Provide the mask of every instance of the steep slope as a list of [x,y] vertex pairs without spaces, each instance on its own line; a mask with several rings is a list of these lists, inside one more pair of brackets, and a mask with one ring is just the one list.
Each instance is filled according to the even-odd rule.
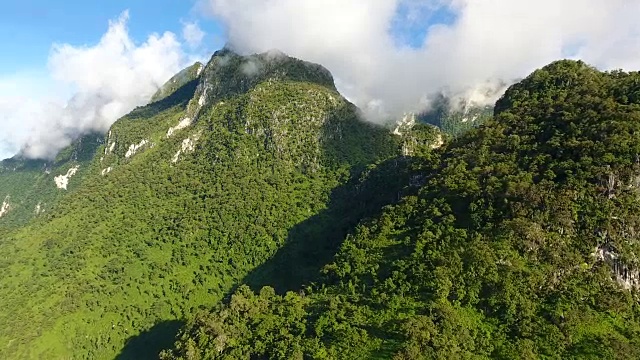
[[[177,325],[198,307],[211,307],[244,277],[271,258],[281,246],[296,244],[296,253],[319,259],[333,253],[344,235],[344,228],[331,229],[335,242],[309,248],[304,245],[308,238],[319,239],[319,232],[328,232],[332,225],[354,223],[352,219],[331,209],[352,199],[357,192],[353,185],[367,165],[398,153],[400,142],[387,131],[358,121],[357,109],[336,92],[330,73],[321,67],[275,53],[242,57],[227,50],[216,53],[195,80],[120,119],[113,126],[91,164],[92,171],[77,190],[61,201],[45,221],[35,223],[0,239],[0,268],[4,274],[0,281],[0,358],[84,358],[93,359],[154,357],[162,346],[169,345]],[[362,213],[382,205],[363,198],[352,205]],[[315,275],[318,269],[302,272],[288,284],[308,280],[307,273]]]
[[451,143],[436,156],[427,157],[422,164],[423,184],[418,194],[408,196],[374,220],[365,223],[346,239],[332,263],[324,267],[325,281],[302,291],[278,295],[269,286],[254,294],[248,287],[240,287],[227,303],[197,317],[184,328],[174,350],[163,352],[163,359],[366,359],[523,358],[640,359],[639,250],[640,201],[640,73],[602,73],[580,62],[559,61],[537,71],[509,89],[496,105],[495,119]]
[[482,124],[487,120],[491,118],[493,111],[493,107],[478,105],[472,102],[452,103],[452,99],[442,94],[433,101],[429,110],[417,115],[417,121],[436,126],[449,135],[455,137],[459,136],[472,129]]
[[191,82],[196,82],[201,73],[205,66],[199,62],[197,62],[189,67],[181,71],[175,75],[166,83],[154,94],[150,100],[151,103],[158,102],[175,93],[179,89],[183,87]]
[[54,160],[50,161],[24,159],[18,156],[0,162],[0,199],[3,203],[0,207],[0,235],[25,224],[31,220],[40,216],[52,210],[60,199],[75,190],[82,182],[84,176],[90,172],[90,163],[98,148],[103,143],[103,137],[98,134],[90,134],[79,139],[58,154]]
[[[91,172],[90,165],[99,147],[103,144],[105,140],[102,134],[95,133],[83,136],[64,149],[52,160],[35,160],[25,159],[18,155],[0,162],[0,197],[3,201],[0,209],[5,208],[0,213],[0,234],[24,225],[35,218],[53,210],[58,202],[65,196],[80,186],[85,176]],[[192,91],[197,85],[197,79],[204,68],[204,64],[196,63],[173,76],[152,98],[151,102],[157,106],[166,107],[173,104],[161,101],[180,90],[185,91]],[[173,95],[173,101],[181,97]]]

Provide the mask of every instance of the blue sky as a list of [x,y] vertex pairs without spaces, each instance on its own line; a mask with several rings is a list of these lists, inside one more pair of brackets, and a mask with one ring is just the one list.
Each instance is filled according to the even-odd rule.
[[450,25],[454,23],[457,18],[456,14],[451,11],[451,9],[445,6],[437,7],[432,7],[428,6],[420,8],[415,6],[407,5],[407,3],[400,3],[399,7],[397,11],[395,21],[393,22],[391,32],[395,39],[397,45],[402,46],[407,46],[413,48],[420,48],[423,44],[425,38],[428,34],[429,28],[435,24]]
[[[0,45],[7,56],[0,56],[0,74],[20,72],[37,72],[46,66],[52,43],[68,43],[74,46],[95,44],[105,32],[109,21],[114,19],[125,10],[129,10],[130,18],[128,24],[130,36],[137,41],[144,41],[150,33],[170,31],[176,34],[181,34],[183,22],[196,21],[207,34],[205,41],[211,51],[223,45],[223,29],[215,20],[200,13],[195,1],[183,0],[156,0],[152,2],[145,0],[97,0],[93,1],[79,0],[6,0],[0,7]],[[400,44],[417,47],[421,45],[429,25],[436,23],[452,23],[454,16],[450,13],[440,10],[422,21],[407,25],[401,22],[394,23],[393,33]],[[403,17],[409,10],[402,6],[399,12]]]
[[180,35],[184,21],[198,21],[201,27],[208,35],[209,45],[219,46],[222,31],[218,24],[210,19],[204,19],[194,8],[194,2],[185,0],[135,0],[131,1],[117,0],[96,0],[92,1],[80,0],[5,0],[0,7],[0,44],[3,53],[11,56],[0,56],[0,74],[4,74],[22,71],[35,72],[46,66],[52,43],[68,43],[74,45],[90,45],[97,42],[107,29],[109,20],[115,19],[128,8],[130,15],[128,24],[130,36],[137,41],[143,41],[153,32],[163,33],[167,30]]

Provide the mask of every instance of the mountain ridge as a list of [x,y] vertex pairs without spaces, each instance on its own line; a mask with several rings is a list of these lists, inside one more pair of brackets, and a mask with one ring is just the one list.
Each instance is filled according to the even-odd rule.
[[[639,246],[640,148],[640,73],[602,72],[579,61],[555,61],[508,88],[493,110],[478,108],[456,114],[443,96],[430,122],[439,122],[440,128],[420,122],[429,114],[407,114],[393,131],[362,121],[360,110],[337,92],[332,76],[325,68],[275,52],[243,56],[223,48],[205,65],[195,63],[169,80],[150,102],[116,121],[106,135],[84,138],[59,154],[55,163],[12,159],[1,163],[0,176],[30,196],[20,204],[0,191],[0,222],[38,208],[40,185],[46,182],[58,195],[42,216],[0,229],[0,292],[0,357],[25,358],[161,359],[314,358],[430,359],[435,358],[639,358],[640,313],[637,304],[640,274]],[[472,113],[483,121],[458,121]]]
[[508,90],[497,103],[494,117],[416,162],[417,192],[405,195],[397,204],[386,207],[379,216],[364,221],[346,238],[332,261],[322,268],[323,279],[298,291],[278,293],[268,286],[253,290],[243,285],[223,303],[193,318],[181,332],[173,349],[162,352],[161,359],[311,358],[318,359],[355,358],[393,359],[486,358],[510,359],[557,358],[638,358],[640,319],[638,301],[638,197],[640,106],[640,73],[602,72],[576,61],[558,61],[538,70]]
[[[355,219],[325,210],[339,187],[341,200],[356,197],[358,177],[368,165],[396,155],[401,143],[385,129],[361,121],[356,107],[338,94],[326,69],[291,58],[269,54],[244,57],[226,52],[216,54],[199,75],[163,98],[139,108],[114,123],[90,161],[80,187],[75,188],[79,173],[71,177],[68,193],[45,218],[8,232],[0,238],[0,266],[8,275],[0,280],[2,291],[0,321],[5,325],[0,332],[0,356],[10,358],[111,358],[115,356],[139,358],[148,344],[127,348],[128,340],[157,327],[164,330],[152,335],[153,346],[168,347],[176,324],[198,307],[212,305],[251,271],[269,259],[284,245],[291,242],[320,259],[330,255],[334,245],[307,248],[305,238],[329,229],[332,224],[344,222],[344,228],[332,230],[332,241],[337,242]],[[371,211],[380,200],[359,199],[360,213]],[[299,273],[299,283],[316,276],[314,264]],[[248,73],[243,68],[261,61],[257,71]],[[316,222],[309,220],[317,216],[331,221]]]

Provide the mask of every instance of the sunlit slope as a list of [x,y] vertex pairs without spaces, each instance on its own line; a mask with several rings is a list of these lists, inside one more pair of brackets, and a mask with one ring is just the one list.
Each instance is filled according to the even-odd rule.
[[126,349],[126,357],[143,350],[146,356],[171,343],[171,321],[183,319],[202,306],[211,307],[242,278],[273,255],[286,242],[291,228],[325,210],[333,190],[346,182],[367,164],[393,155],[400,149],[396,139],[386,130],[363,123],[357,118],[357,109],[336,92],[331,76],[324,68],[278,54],[243,57],[224,51],[217,53],[197,77],[158,102],[139,108],[115,123],[90,163],[91,172],[74,194],[63,200],[45,222],[38,222],[10,234],[0,242],[0,324],[0,358],[74,358],[111,359],[124,349],[126,340],[151,329],[151,340],[140,349]]
[[162,359],[525,359],[640,359],[640,309],[638,305],[640,237],[640,73],[603,73],[580,62],[559,61],[537,71],[509,89],[496,106],[494,118],[424,159],[421,172],[410,180],[421,187],[417,195],[410,194],[347,237],[333,260],[323,268],[324,280],[285,295],[276,293],[270,286],[256,292],[241,286],[227,302],[195,318],[184,328],[173,350],[164,353]]

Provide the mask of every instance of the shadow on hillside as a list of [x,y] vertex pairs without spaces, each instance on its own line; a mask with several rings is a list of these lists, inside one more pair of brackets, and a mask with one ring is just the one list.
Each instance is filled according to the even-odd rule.
[[152,359],[157,360],[160,352],[165,349],[171,348],[174,344],[175,338],[180,328],[185,324],[180,321],[175,320],[171,321],[164,321],[155,325],[150,329],[136,336],[129,338],[121,352],[114,360],[143,360]]
[[[248,284],[255,292],[264,286],[271,286],[279,293],[300,290],[303,285],[319,280],[322,267],[331,262],[348,233],[352,233],[357,225],[364,219],[373,218],[380,214],[384,206],[397,202],[400,193],[406,194],[409,174],[408,167],[409,161],[403,158],[396,158],[381,163],[362,180],[355,179],[333,190],[326,209],[293,227],[289,232],[287,241],[272,258],[250,272],[239,284]],[[166,321],[158,324],[148,331],[129,339],[116,360],[157,359],[159,352],[172,347],[177,333],[184,323],[177,321]],[[227,299],[235,291],[236,287],[226,295]]]
[[337,252],[344,237],[355,224],[348,217],[338,218],[339,211],[334,210],[343,206],[340,201],[332,200],[329,208],[293,227],[289,232],[286,242],[273,257],[250,272],[240,283],[249,285],[255,292],[267,285],[273,287],[279,294],[300,289],[302,285],[318,280],[321,268],[330,261]]
[[[322,267],[331,262],[347,234],[352,233],[357,225],[364,219],[373,218],[380,214],[384,206],[397,202],[400,193],[406,193],[409,174],[408,167],[409,162],[405,159],[399,158],[382,162],[361,181],[355,179],[333,190],[326,209],[293,227],[289,232],[286,242],[271,259],[256,268],[245,277],[239,284],[248,284],[255,292],[264,286],[271,286],[279,293],[301,290],[302,286],[318,280]],[[177,333],[184,323],[179,321],[165,321],[156,325],[148,331],[130,338],[116,360],[136,360],[157,359],[160,352],[173,346]],[[236,287],[227,294],[227,299],[234,291]]]
[[399,143],[397,139],[389,136],[388,130],[362,121],[356,115],[358,111],[354,105],[347,102],[330,113],[321,131],[323,157],[329,166],[348,166],[351,170],[351,181],[332,190],[326,209],[296,225],[289,231],[286,242],[271,259],[257,267],[246,276],[240,284],[247,284],[255,291],[264,286],[270,286],[280,293],[300,290],[303,285],[319,280],[322,267],[331,262],[346,236],[354,231],[357,225],[365,219],[374,217],[382,211],[382,207],[397,201],[399,192],[408,184],[410,160],[403,157],[395,157],[377,164],[373,169],[363,172],[365,164],[373,164],[379,158],[387,158],[398,154]]
[[320,279],[322,267],[331,262],[346,236],[354,231],[357,225],[365,219],[373,218],[380,214],[384,206],[397,202],[400,193],[406,191],[405,186],[408,182],[407,161],[399,158],[386,161],[370,172],[364,181],[352,181],[333,190],[327,209],[293,227],[289,232],[286,242],[271,259],[259,266],[247,275],[239,284],[246,284],[256,291],[265,286],[271,286],[279,293],[299,290],[305,285]]
[[[408,158],[398,157],[380,163],[365,174],[360,170],[353,170],[349,182],[332,190],[326,209],[298,224],[290,229],[285,243],[272,258],[257,267],[241,280],[238,284],[246,284],[256,291],[265,286],[270,286],[280,293],[299,290],[305,285],[320,279],[322,267],[331,262],[346,236],[354,231],[357,225],[365,219],[373,218],[382,212],[384,206],[397,202],[402,193],[406,194],[410,176],[409,166],[411,162]],[[384,143],[388,137],[385,130],[381,129],[374,131],[371,125],[359,122],[344,123],[329,124],[323,136],[331,145],[324,146],[325,155],[329,162],[338,166],[348,164],[369,164],[374,162],[377,154],[391,156],[398,144],[391,141]],[[149,331],[130,339],[116,360],[145,359],[157,358],[159,352],[172,346],[176,335],[182,323],[176,321],[160,323]],[[225,299],[235,292],[236,287],[226,295]],[[376,148],[378,141],[386,148]]]
[[170,95],[160,100],[141,107],[138,107],[129,113],[127,116],[132,119],[139,119],[137,118],[145,119],[149,118],[161,112],[178,105],[186,107],[187,105],[194,95],[200,79],[195,79],[185,84]]

